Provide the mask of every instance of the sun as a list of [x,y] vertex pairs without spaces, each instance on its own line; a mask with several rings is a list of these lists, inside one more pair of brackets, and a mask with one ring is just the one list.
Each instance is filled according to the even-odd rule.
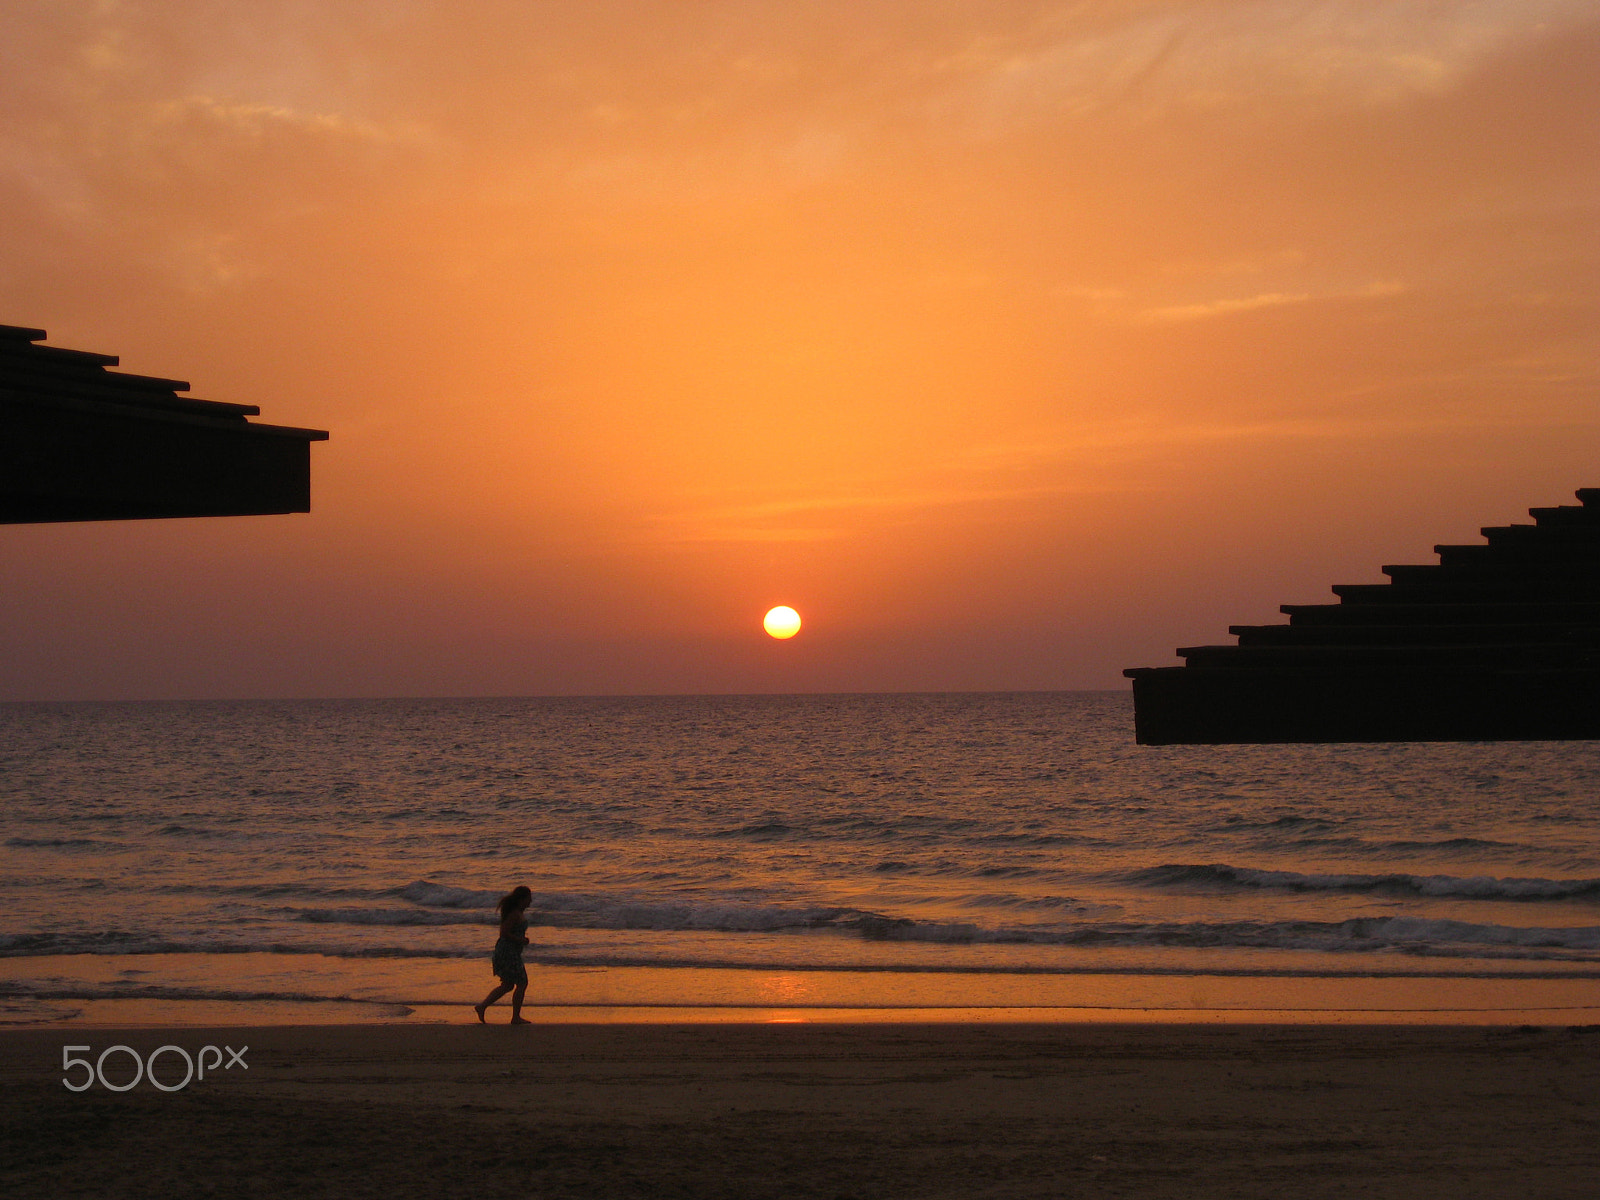
[[800,630],[802,622],[800,616],[793,608],[786,606],[777,606],[768,611],[763,618],[763,628],[773,638],[783,640],[794,637]]

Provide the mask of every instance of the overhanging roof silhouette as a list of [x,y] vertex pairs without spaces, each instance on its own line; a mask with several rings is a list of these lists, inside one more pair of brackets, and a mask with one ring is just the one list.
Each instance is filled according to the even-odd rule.
[[1483,528],[1486,545],[1437,545],[1438,565],[1384,566],[1388,583],[1334,586],[1338,604],[1282,606],[1288,625],[1231,626],[1239,644],[1179,648],[1185,666],[1133,669],[1137,740],[1144,744],[1600,739],[1600,488],[1578,490],[1580,505],[1530,509],[1535,524]]
[[115,372],[116,356],[37,345],[47,337],[43,330],[0,325],[0,523],[14,523],[280,514],[310,511],[309,444],[328,438],[326,431],[256,424],[245,419],[260,412],[256,406],[214,402],[178,395],[189,390],[188,382]]

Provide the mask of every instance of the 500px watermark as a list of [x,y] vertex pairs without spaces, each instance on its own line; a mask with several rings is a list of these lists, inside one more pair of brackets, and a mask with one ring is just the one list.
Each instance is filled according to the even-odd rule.
[[[105,1089],[116,1092],[128,1092],[146,1077],[155,1088],[165,1092],[175,1092],[183,1089],[194,1079],[204,1079],[208,1070],[215,1074],[218,1068],[229,1070],[236,1066],[249,1070],[244,1058],[249,1046],[237,1048],[204,1045],[194,1057],[184,1048],[172,1044],[160,1046],[143,1059],[132,1047],[119,1044],[104,1048],[96,1059],[74,1056],[74,1052],[92,1053],[90,1045],[64,1045],[62,1067],[64,1074],[62,1082],[67,1089],[77,1092],[86,1091],[97,1082]],[[184,1076],[176,1083],[162,1081],[156,1074],[156,1063],[163,1055],[176,1056],[184,1063]],[[120,1052],[132,1060],[132,1078],[125,1082],[114,1082],[106,1076],[107,1059]],[[121,1060],[112,1059],[118,1078],[125,1073]],[[170,1075],[176,1072],[175,1063],[163,1066],[163,1072]],[[81,1081],[74,1081],[74,1068],[82,1068]],[[224,1065],[224,1049],[229,1057]]]

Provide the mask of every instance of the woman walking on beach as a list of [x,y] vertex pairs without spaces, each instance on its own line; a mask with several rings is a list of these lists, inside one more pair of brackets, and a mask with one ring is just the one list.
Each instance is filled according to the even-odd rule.
[[486,1023],[485,1010],[507,992],[512,992],[512,1011],[511,1024],[529,1024],[520,1016],[528,983],[528,976],[522,958],[523,947],[530,942],[526,935],[527,921],[524,915],[532,900],[529,887],[518,885],[497,903],[501,915],[498,938],[492,955],[492,971],[502,981],[475,1008],[479,1022]]

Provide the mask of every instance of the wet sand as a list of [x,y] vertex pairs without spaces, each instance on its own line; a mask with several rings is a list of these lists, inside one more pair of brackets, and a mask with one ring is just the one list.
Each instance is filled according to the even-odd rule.
[[[516,1028],[500,1025],[124,1029],[68,1025],[0,1032],[0,1190],[9,1196],[650,1197],[742,1198],[1281,1197],[1592,1197],[1600,1167],[1600,1029],[1590,1026],[1501,1027],[1280,1025],[542,1024]],[[126,1093],[63,1087],[62,1046],[88,1044],[90,1058],[119,1043],[146,1055],[159,1046],[241,1048],[246,1066],[220,1067],[168,1094],[143,1081]],[[182,1058],[169,1050],[157,1062],[158,1077],[171,1086],[184,1076]],[[131,1079],[132,1058],[118,1050],[104,1064],[110,1083]]]
[[[1365,975],[1333,957],[1295,960],[1314,974],[1272,973],[1273,955],[1260,960],[1261,974],[1190,971],[1165,974],[1115,969],[1117,955],[1095,952],[1104,969],[1091,971],[841,970],[536,964],[531,971],[527,1014],[533,1021],[564,1024],[750,1022],[792,1019],[840,1022],[1008,1023],[1054,1022],[1129,1023],[1584,1025],[1600,1023],[1600,978],[1580,964],[1548,963],[1482,974],[1458,964],[1451,975],[1431,963],[1411,964],[1416,974]],[[473,1022],[471,1005],[495,982],[484,960],[381,958],[351,960],[312,954],[27,955],[0,960],[0,1027],[48,1024],[113,1026],[276,1025]]]

